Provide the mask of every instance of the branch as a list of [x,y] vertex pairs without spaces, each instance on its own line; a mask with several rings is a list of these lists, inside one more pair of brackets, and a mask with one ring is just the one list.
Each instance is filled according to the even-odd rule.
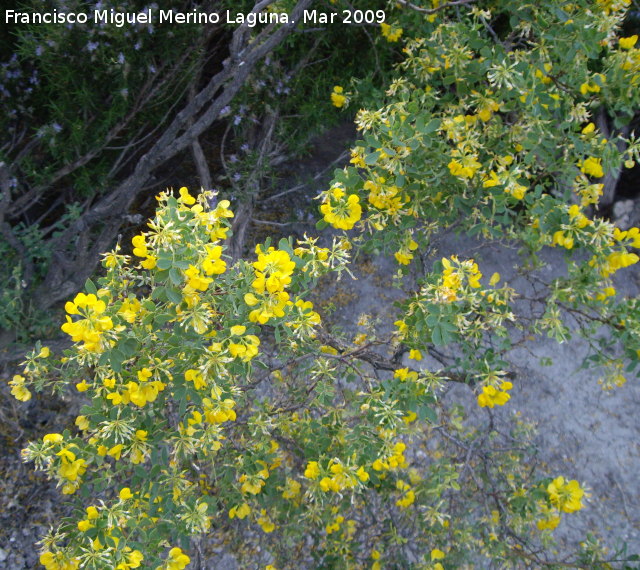
[[34,275],[34,266],[28,251],[24,245],[14,234],[11,227],[4,219],[11,200],[11,190],[9,178],[9,170],[4,162],[0,162],[0,233],[14,250],[16,250],[24,265],[24,271],[22,276],[24,289],[29,286]]
[[428,9],[417,6],[413,4],[407,0],[397,0],[399,4],[400,4],[418,12],[428,14],[434,14],[441,10],[445,9],[449,7],[465,5],[475,3],[476,0],[453,0],[437,7],[436,8]]
[[[226,61],[223,69],[213,76],[206,86],[178,113],[155,143],[138,161],[133,173],[70,225],[66,230],[52,240],[52,250],[58,253],[58,259],[66,259],[69,263],[52,263],[44,281],[34,293],[35,303],[43,310],[78,290],[97,265],[99,252],[104,250],[120,228],[125,221],[124,215],[150,178],[154,170],[190,146],[217,118],[222,108],[228,104],[242,86],[248,76],[258,62],[284,40],[296,25],[291,23],[280,27],[268,26],[250,43],[242,48],[246,39],[245,26],[241,26],[234,31],[232,56]],[[301,22],[302,11],[310,5],[311,0],[300,0],[291,14],[291,20]],[[78,244],[82,242],[94,242],[89,252],[79,253]],[[91,241],[91,235],[102,225],[99,238]],[[260,9],[267,4],[265,0],[255,6],[254,10]]]

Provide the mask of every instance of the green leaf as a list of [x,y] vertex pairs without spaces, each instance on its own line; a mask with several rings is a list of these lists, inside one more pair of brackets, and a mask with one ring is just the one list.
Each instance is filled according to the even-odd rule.
[[172,259],[170,257],[162,256],[162,255],[158,258],[157,262],[157,266],[159,269],[164,270],[168,269],[172,267],[173,263]]
[[167,298],[172,302],[176,304],[177,305],[181,303],[182,301],[182,297],[181,293],[177,290],[172,288],[167,287],[165,290]]
[[438,422],[438,417],[436,411],[432,408],[428,406],[420,406],[417,412],[419,419],[423,421],[426,420],[434,424]]
[[169,272],[169,276],[170,280],[173,284],[177,286],[181,285],[183,281],[183,277],[181,273],[176,267],[172,267]]
[[118,344],[118,349],[124,356],[128,358],[136,354],[140,348],[140,344],[135,338],[129,338]]
[[367,155],[364,160],[366,165],[367,165],[371,166],[376,164],[379,158],[380,153],[377,151]]
[[421,130],[422,134],[429,134],[434,132],[439,128],[441,123],[440,119],[435,118],[425,125],[423,129]]
[[118,349],[111,350],[111,356],[109,360],[109,363],[114,372],[119,373],[122,369],[122,363],[126,360],[126,356]]
[[97,290],[96,286],[91,279],[87,279],[85,283],[85,290],[90,294],[98,295],[97,294]]
[[291,245],[288,239],[282,238],[278,243],[278,249],[285,251],[291,255],[293,255],[293,251],[292,250]]

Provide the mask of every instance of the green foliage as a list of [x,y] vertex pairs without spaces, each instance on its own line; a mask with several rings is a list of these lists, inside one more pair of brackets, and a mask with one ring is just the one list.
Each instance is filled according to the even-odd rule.
[[[482,409],[505,406],[514,387],[505,353],[534,333],[567,342],[575,329],[595,343],[587,364],[605,367],[604,388],[620,385],[636,369],[640,351],[640,324],[637,300],[617,300],[611,275],[639,261],[640,229],[621,230],[592,214],[602,189],[598,179],[621,163],[638,160],[639,142],[614,134],[607,141],[592,120],[604,106],[619,125],[627,124],[637,104],[640,50],[617,35],[625,2],[530,3],[503,1],[425,12],[396,7],[376,42],[407,42],[383,108],[359,111],[355,121],[362,135],[352,152],[352,166],[336,172],[330,188],[321,197],[322,226],[350,232],[334,237],[331,247],[319,247],[316,237],[257,245],[255,261],[227,262],[221,245],[228,234],[229,202],[204,193],[194,199],[185,188],[159,196],[159,208],[147,231],[132,238],[133,256],[114,250],[103,258],[104,274],[66,305],[64,330],[75,344],[61,357],[38,345],[10,383],[13,396],[27,402],[33,391],[77,389],[88,398],[74,428],[29,444],[22,454],[58,483],[75,510],[43,539],[41,562],[49,569],[70,568],[184,568],[192,536],[211,532],[254,566],[259,546],[263,564],[304,564],[320,567],[373,567],[459,568],[486,559],[500,568],[551,565],[552,532],[564,517],[582,509],[585,491],[578,481],[536,472],[533,427],[517,418],[508,428],[496,427],[492,413],[487,426],[469,427],[459,407],[440,407],[438,395],[448,381],[470,384]],[[385,338],[367,318],[359,324],[367,329],[350,342],[321,329],[321,316],[306,298],[321,276],[338,279],[356,250],[392,251],[403,276],[418,254],[428,267],[413,294],[397,303],[396,332]],[[567,269],[561,277],[536,282],[536,298],[503,283],[497,273],[486,280],[478,263],[462,255],[428,259],[430,236],[453,227],[486,240],[515,242],[534,270],[544,247],[562,249]],[[596,568],[611,567],[596,539],[587,539],[570,563]],[[326,106],[345,107],[358,96],[324,77]],[[519,312],[518,296],[536,307],[533,320]],[[388,354],[408,350],[410,365],[403,367]],[[243,104],[253,113],[255,84],[249,86]],[[635,558],[621,551],[619,563],[633,563]],[[419,364],[427,354],[441,361]]]

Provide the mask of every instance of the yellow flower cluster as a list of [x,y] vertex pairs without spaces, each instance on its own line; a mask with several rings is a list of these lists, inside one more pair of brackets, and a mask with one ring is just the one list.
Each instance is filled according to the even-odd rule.
[[206,420],[213,425],[236,420],[236,413],[234,410],[236,403],[232,398],[222,398],[222,390],[216,386],[211,389],[211,398],[203,398],[202,402],[204,407],[204,415]]
[[492,408],[497,405],[502,407],[510,398],[510,394],[507,392],[513,387],[512,383],[508,381],[505,381],[500,384],[500,390],[491,385],[484,386],[481,394],[478,395],[477,399],[479,407],[487,407]]
[[437,560],[443,560],[445,557],[445,553],[441,550],[437,548],[433,548],[430,555],[431,560],[434,564],[431,570],[444,570],[443,565]]
[[258,355],[260,342],[259,338],[253,334],[244,335],[246,328],[244,325],[236,325],[231,327],[230,331],[233,337],[241,337],[239,338],[235,338],[230,343],[228,348],[231,355],[235,358],[239,358],[246,363]]
[[[230,202],[227,200],[220,200],[214,209],[205,209],[201,203],[197,203],[189,208],[183,208],[192,212],[200,226],[204,227],[209,236],[209,239],[214,243],[226,239],[229,228],[222,223],[225,219],[234,217],[233,213],[230,209]],[[194,204],[196,200],[188,192],[187,188],[180,188],[180,203],[187,205]],[[204,193],[200,195],[201,199],[210,201],[215,198],[215,193]],[[218,273],[215,270],[207,273],[208,274]],[[206,246],[208,251],[210,246]],[[206,266],[203,262],[206,271]]]
[[315,311],[313,311],[313,303],[302,299],[297,299],[293,305],[294,310],[292,311],[290,320],[285,324],[293,330],[295,335],[300,338],[315,338],[316,335],[314,331],[317,326],[321,324],[321,316]]
[[90,506],[86,508],[87,517],[77,523],[77,528],[82,532],[86,532],[91,528],[95,527],[94,521],[99,518],[99,514],[98,509],[94,506]]
[[588,219],[581,211],[579,205],[575,204],[567,209],[570,221],[569,225],[562,225],[563,229],[555,231],[552,238],[552,245],[559,245],[568,249],[572,249],[575,244],[575,236],[578,232],[577,231],[593,224],[592,220]]
[[132,243],[134,247],[133,252],[134,256],[145,258],[141,263],[141,266],[146,269],[152,269],[156,267],[157,262],[157,258],[149,253],[148,247],[145,236],[141,234],[132,237]]
[[135,322],[137,318],[143,314],[142,306],[139,300],[135,298],[128,298],[123,300],[122,304],[118,310],[118,314],[127,322],[131,324]]
[[397,42],[403,34],[403,29],[400,27],[396,27],[385,23],[380,24],[382,36],[390,43]]
[[[67,322],[62,325],[61,330],[70,335],[74,342],[83,342],[83,348],[90,352],[102,352],[106,348],[102,336],[104,332],[113,328],[113,322],[109,316],[102,316],[106,309],[106,303],[93,294],[78,293],[72,302],[65,303],[65,309],[68,314],[66,318]],[[73,321],[69,315],[81,315],[84,319]]]
[[554,530],[558,526],[561,521],[561,518],[557,510],[544,501],[539,501],[538,506],[541,516],[541,517],[536,523],[537,528],[540,530]]
[[401,248],[393,254],[397,262],[402,265],[408,265],[414,257],[413,252],[418,248],[418,244],[412,238],[410,234],[403,240]]
[[343,93],[343,88],[340,86],[334,86],[333,91],[331,94],[331,99],[332,103],[335,107],[340,108],[344,106],[347,102],[347,97]]
[[488,177],[483,181],[483,187],[488,188],[498,186],[503,186],[504,192],[511,195],[519,200],[523,199],[528,188],[521,183],[522,178],[526,177],[526,173],[524,173],[517,167],[510,170],[507,167],[513,163],[513,156],[507,155],[500,158],[498,172],[491,170]]
[[312,480],[317,480],[323,472],[328,474],[319,480],[319,487],[323,492],[327,492],[331,491],[337,493],[346,489],[352,489],[369,480],[369,473],[365,470],[363,466],[351,465],[347,465],[337,460],[331,459],[325,472],[321,468],[319,462],[315,461],[308,462],[304,474],[305,477]]
[[606,15],[608,15],[612,12],[618,12],[624,10],[631,4],[632,0],[596,0],[597,5],[603,10]]
[[629,37],[623,37],[619,38],[619,47],[622,49],[629,50],[633,48],[636,44],[639,36],[635,34]]
[[475,174],[483,165],[477,160],[477,156],[472,153],[465,153],[458,150],[453,150],[452,153],[453,158],[448,164],[449,171],[454,176],[464,179],[469,179],[473,178]]
[[258,462],[263,468],[255,474],[253,475],[242,474],[239,479],[241,486],[241,492],[244,494],[249,494],[256,495],[260,493],[270,475],[269,469],[265,461],[259,461]]
[[80,487],[80,477],[86,472],[87,466],[86,461],[81,458],[77,458],[76,453],[70,448],[77,448],[74,444],[63,446],[64,439],[62,435],[57,433],[44,435],[43,441],[52,453],[56,449],[54,455],[59,458],[59,462],[57,466],[57,474],[59,482],[63,484],[62,490],[63,494],[73,494]]
[[401,498],[396,501],[396,505],[397,505],[403,508],[407,508],[413,504],[415,500],[415,494],[408,483],[400,479],[396,481],[396,488],[403,493],[402,494]]
[[18,375],[14,375],[12,380],[8,382],[11,387],[11,393],[16,399],[20,401],[25,402],[31,399],[32,395],[28,388],[24,384],[26,380],[24,376]]
[[320,207],[320,211],[324,217],[324,221],[338,229],[350,230],[361,217],[362,211],[358,195],[352,194],[347,197],[343,188],[338,185],[334,185],[325,196],[324,202]]
[[384,211],[390,215],[396,214],[406,203],[406,198],[400,195],[400,190],[395,184],[388,185],[384,177],[377,177],[376,181],[368,180],[364,183],[364,189],[369,191],[368,200],[370,204],[379,209]]
[[133,550],[126,546],[123,550],[125,559],[124,561],[119,563],[114,570],[128,570],[138,568],[141,566],[141,562],[145,559],[143,555],[139,550]]
[[466,279],[469,286],[475,289],[480,288],[479,280],[482,278],[482,274],[479,270],[478,265],[472,259],[461,261],[454,255],[449,258],[442,258],[443,270],[441,283],[436,289],[436,299],[440,302],[448,303],[458,300],[458,292],[463,288]]
[[589,176],[596,178],[601,178],[605,175],[601,164],[602,158],[588,157],[578,164],[581,171]]
[[404,382],[408,380],[414,382],[418,381],[418,374],[416,371],[410,370],[407,368],[400,369],[396,369],[394,373],[394,377],[398,379],[402,382]]
[[262,530],[266,533],[270,533],[274,531],[276,527],[275,524],[267,513],[265,509],[261,509],[260,514],[261,516],[256,519],[256,522],[261,526]]
[[341,526],[345,519],[342,515],[338,515],[332,522],[326,525],[325,529],[327,534],[329,535],[340,530]]
[[585,494],[577,480],[565,481],[564,477],[560,476],[551,482],[547,487],[547,493],[552,504],[560,511],[567,513],[573,513],[583,508],[582,499]]
[[627,240],[631,242],[630,244],[632,248],[640,249],[640,229],[636,227],[633,227],[628,230],[623,231],[616,227],[613,235],[614,239],[619,242]]
[[285,308],[289,299],[289,295],[285,289],[291,282],[291,277],[295,268],[295,264],[287,252],[270,247],[267,252],[263,252],[259,244],[255,249],[259,259],[253,263],[255,277],[252,286],[256,294],[252,293],[245,294],[244,299],[246,304],[251,307],[257,307],[249,313],[249,321],[261,324],[267,323],[270,319],[283,317]]
[[605,76],[597,72],[592,79],[588,81],[581,84],[580,88],[580,92],[582,95],[586,95],[590,93],[600,93],[601,89],[600,83],[604,84],[605,80]]
[[607,257],[604,265],[600,268],[600,272],[603,277],[607,277],[622,268],[628,267],[638,262],[640,258],[635,253],[631,253],[625,250],[625,251],[614,252]]
[[168,557],[163,565],[156,567],[156,570],[184,570],[191,560],[189,556],[183,553],[182,548],[175,547],[170,549]]
[[54,553],[47,551],[40,555],[39,560],[46,570],[75,570],[79,568],[80,561],[76,558],[71,558],[63,552],[58,552]]
[[229,511],[228,515],[230,519],[236,518],[243,519],[247,517],[251,512],[251,508],[246,502],[241,505],[232,507]]
[[379,472],[389,470],[408,467],[408,463],[404,455],[404,451],[406,450],[406,445],[402,442],[398,442],[393,445],[392,452],[390,455],[381,459],[377,459],[373,462],[372,467],[374,470]]
[[[132,403],[139,407],[144,407],[147,403],[155,401],[159,393],[163,391],[166,387],[165,383],[159,380],[148,381],[153,375],[152,371],[145,367],[137,372],[137,378],[138,382],[133,381],[129,381],[124,389],[118,390],[108,393],[106,397],[114,406],[125,405]],[[115,381],[110,379],[102,382],[106,385],[110,385],[115,388]]]
[[282,493],[282,497],[289,500],[293,500],[297,499],[300,495],[301,491],[301,484],[297,481],[287,476],[286,484]]

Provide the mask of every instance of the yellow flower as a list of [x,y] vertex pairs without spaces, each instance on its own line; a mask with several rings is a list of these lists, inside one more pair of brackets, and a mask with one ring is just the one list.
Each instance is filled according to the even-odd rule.
[[455,150],[451,153],[457,158],[453,158],[448,164],[449,171],[453,176],[469,179],[473,178],[477,170],[482,167],[482,165],[473,154],[461,154],[459,151]]
[[347,197],[345,192],[339,187],[333,187],[327,194],[323,203],[320,207],[320,211],[324,217],[324,221],[338,229],[350,230],[361,217],[362,213],[359,196],[353,193]]
[[345,105],[347,101],[347,97],[343,93],[343,88],[340,86],[335,86],[331,95],[331,99],[332,103],[335,107],[340,108]]
[[258,524],[261,526],[262,530],[266,533],[270,533],[275,529],[275,525],[271,519],[268,515],[265,509],[261,509],[261,516],[257,520]]
[[380,24],[382,34],[388,42],[392,43],[393,42],[397,42],[403,34],[403,29],[399,27],[398,28],[390,26],[391,25],[384,23]]
[[635,45],[638,39],[638,35],[634,34],[633,36],[627,37],[623,37],[619,38],[619,48],[627,50],[632,49]]
[[581,501],[584,495],[584,491],[576,480],[572,480],[565,483],[564,477],[560,476],[553,481],[548,485],[547,490],[551,503],[561,511],[571,513],[580,510],[583,506]]
[[478,395],[477,400],[480,407],[487,407],[492,408],[496,405],[502,406],[510,399],[510,395],[506,391],[512,388],[511,382],[503,382],[501,385],[501,390],[497,390],[493,385],[483,386],[482,393]]
[[57,433],[54,433],[50,434],[46,434],[43,438],[43,442],[48,443],[53,443],[53,444],[62,442],[63,441],[63,437],[61,434]]
[[11,387],[11,393],[17,400],[25,402],[31,399],[32,395],[30,391],[24,386],[25,378],[20,375],[14,375],[12,380],[8,382]]
[[77,523],[77,527],[79,531],[84,532],[88,531],[90,528],[94,528],[95,525],[91,524],[92,523],[88,520],[82,520]]
[[286,485],[282,493],[282,497],[286,499],[294,499],[300,495],[301,488],[301,484],[297,481],[288,477],[286,481]]
[[365,470],[363,466],[360,466],[356,472],[357,477],[363,482],[367,482],[370,478],[369,473]]
[[109,455],[113,457],[115,458],[113,459],[119,460],[120,459],[123,448],[123,444],[118,444],[109,449],[108,454]]
[[304,473],[304,476],[309,479],[313,479],[314,480],[318,478],[320,474],[320,470],[318,462],[314,461],[309,461]]
[[183,570],[190,562],[190,557],[182,552],[181,548],[175,547],[169,551],[169,555],[163,566],[159,566],[157,570]]
[[232,519],[236,517],[240,519],[243,519],[251,513],[251,509],[247,503],[243,503],[240,507],[232,507],[229,511],[229,518]]
[[604,171],[603,171],[600,158],[588,157],[579,165],[582,172],[586,174],[595,178],[600,178],[604,176]]
[[433,561],[437,560],[441,560],[445,558],[445,553],[438,549],[436,548],[431,551],[431,560]]
[[130,489],[131,488],[126,487],[122,489],[121,489],[119,493],[119,498],[122,500],[127,500],[133,498],[133,495]]
[[246,330],[246,327],[242,325],[235,325],[230,328],[230,331],[233,336],[240,336],[244,334]]
[[409,353],[409,358],[413,360],[420,361],[423,357],[421,351],[417,349],[411,349]]
[[581,132],[586,135],[593,133],[595,130],[595,126],[593,122],[590,122],[583,128]]
[[76,570],[79,566],[79,561],[75,558],[70,558],[62,552],[53,553],[48,551],[41,554],[39,558],[40,563],[44,566],[46,570]]
[[185,187],[181,187],[179,190],[179,194],[180,196],[179,200],[185,204],[187,205],[191,205],[195,203],[196,199],[192,196],[189,193],[188,189]]
[[89,423],[88,419],[84,415],[83,417],[82,415],[77,417],[75,421],[75,425],[81,430],[83,430],[83,431],[88,429],[90,424]]

